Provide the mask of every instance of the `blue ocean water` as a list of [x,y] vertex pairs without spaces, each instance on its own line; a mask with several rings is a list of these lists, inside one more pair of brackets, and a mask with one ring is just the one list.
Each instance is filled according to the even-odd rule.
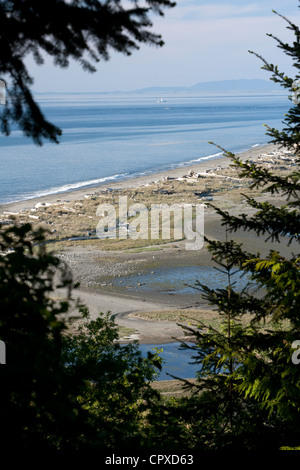
[[212,141],[233,152],[243,151],[257,145],[263,145],[269,141],[264,124],[281,129],[283,116],[290,106],[287,95],[281,92],[257,93],[175,93],[166,95],[163,102],[158,102],[161,97],[154,94],[37,94],[36,97],[48,119],[64,131],[59,145],[47,142],[41,147],[36,146],[18,130],[13,130],[10,137],[0,135],[0,156],[1,160],[0,181],[0,203],[6,203],[49,194],[56,194],[83,187],[87,188],[103,183],[109,187],[110,182],[186,165],[219,155],[219,150],[207,142]]

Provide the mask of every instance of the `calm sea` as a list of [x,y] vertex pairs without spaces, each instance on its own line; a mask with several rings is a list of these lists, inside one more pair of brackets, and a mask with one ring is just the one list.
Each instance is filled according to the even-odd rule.
[[233,152],[244,151],[254,146],[263,145],[269,141],[264,124],[281,129],[283,114],[291,107],[287,97],[283,92],[247,93],[187,93],[169,94],[163,97],[153,94],[40,94],[36,96],[47,118],[64,131],[59,145],[46,143],[41,147],[37,147],[18,130],[14,130],[9,137],[0,136],[1,169],[0,174],[0,203],[12,202],[50,194],[57,194],[83,187],[89,188],[102,182],[109,187],[110,182],[186,165],[209,158],[213,158],[220,153],[217,148],[207,143],[211,140]]

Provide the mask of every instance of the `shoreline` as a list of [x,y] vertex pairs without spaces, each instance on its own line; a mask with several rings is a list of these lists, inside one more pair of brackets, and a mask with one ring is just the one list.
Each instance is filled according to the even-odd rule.
[[[79,201],[85,198],[86,195],[90,195],[97,194],[97,191],[103,191],[108,189],[115,190],[120,189],[137,188],[152,183],[156,183],[168,177],[173,178],[178,178],[192,171],[196,173],[200,172],[204,172],[213,166],[220,165],[224,168],[230,166],[230,161],[228,157],[224,156],[220,156],[198,162],[193,164],[182,166],[145,175],[112,182],[110,184],[104,183],[98,185],[80,188],[73,190],[13,202],[0,204],[0,212],[17,212],[29,210],[35,207],[35,205],[42,202],[47,203]],[[278,146],[271,144],[264,144],[264,145],[253,147],[243,152],[235,154],[243,160],[250,158],[254,160],[263,153],[267,153],[278,150]]]
[[[245,194],[281,205],[283,197],[265,194],[260,190],[249,189],[249,182],[239,177],[237,169],[230,168],[231,160],[227,157],[221,156],[191,165],[113,183],[108,187],[104,184],[91,188],[93,192],[83,188],[60,195],[56,194],[0,206],[3,211],[2,222],[7,225],[29,221],[33,227],[41,226],[49,230],[49,239],[61,244],[53,248],[56,253],[70,268],[74,276],[74,283],[79,282],[80,290],[76,292],[90,310],[91,317],[95,318],[101,312],[111,312],[126,341],[136,339],[142,344],[173,342],[181,336],[182,330],[178,325],[182,318],[191,315],[209,322],[214,321],[213,315],[199,293],[176,293],[172,283],[164,290],[164,280],[147,291],[143,290],[144,281],[137,277],[132,285],[126,281],[133,275],[153,274],[153,280],[159,279],[160,270],[188,268],[199,270],[214,265],[205,245],[196,253],[185,249],[184,240],[174,239],[162,244],[156,240],[138,240],[129,238],[122,240],[100,240],[92,235],[98,221],[96,211],[100,201],[118,204],[119,195],[124,195],[138,203],[173,203],[179,200],[193,205],[202,200],[213,200],[217,206],[237,215],[245,210]],[[280,151],[279,146],[268,144],[237,154],[243,161],[247,159],[267,169],[271,168],[279,175],[287,175],[297,163],[292,152]],[[258,239],[247,232],[238,231],[234,234],[236,241],[243,244],[249,252],[255,252],[258,244],[261,252],[269,252],[270,248],[279,250],[279,243]],[[205,215],[205,232],[209,239],[224,240],[224,232],[218,214],[207,205]],[[68,313],[70,318],[77,318],[74,324],[75,329],[79,316],[76,308]],[[281,245],[280,250],[285,257],[285,250],[293,250],[293,245],[285,249]],[[57,200],[61,196],[69,198]]]

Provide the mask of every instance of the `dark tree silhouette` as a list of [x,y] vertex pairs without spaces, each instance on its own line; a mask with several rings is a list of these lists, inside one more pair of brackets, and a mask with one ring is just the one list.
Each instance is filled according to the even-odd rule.
[[[291,170],[287,176],[280,174],[276,168],[266,169],[248,160],[243,161],[237,156],[218,146],[231,161],[232,166],[237,169],[240,177],[252,179],[250,189],[261,189],[265,195],[282,197],[283,205],[279,200],[263,202],[244,194],[248,206],[252,209],[237,216],[212,204],[208,203],[220,216],[226,235],[225,241],[206,239],[217,269],[227,275],[228,283],[225,289],[198,284],[203,296],[218,312],[222,321],[222,328],[215,328],[201,324],[194,332],[197,343],[191,347],[195,351],[196,361],[199,366],[199,388],[206,391],[208,398],[212,397],[212,403],[217,405],[217,412],[222,426],[217,437],[216,427],[211,439],[215,446],[224,445],[234,447],[276,449],[289,445],[299,450],[300,396],[300,369],[293,356],[299,345],[300,331],[300,255],[299,251],[300,231],[300,174],[299,170],[300,154],[300,120],[300,104],[293,101],[294,83],[299,79],[300,57],[300,28],[280,14],[294,34],[293,43],[287,44],[270,34],[281,50],[290,57],[297,72],[294,77],[289,77],[259,55],[255,54],[264,64],[262,68],[272,74],[271,79],[289,91],[293,104],[282,122],[284,126],[281,131],[267,126],[267,133],[275,144],[294,157],[290,160]],[[270,253],[251,253],[240,243],[226,237],[240,229],[257,237],[260,250],[268,249]],[[248,276],[254,289],[244,288],[241,292],[231,281],[231,276],[235,271]],[[268,241],[278,242],[274,250],[274,245],[264,247],[263,243]],[[267,410],[268,416],[263,415]]]
[[150,17],[152,13],[162,15],[165,8],[176,5],[171,0],[145,0],[141,7],[138,0],[123,6],[120,0],[67,0],[0,0],[0,76],[7,81],[7,102],[0,115],[1,132],[9,136],[11,129],[11,124],[15,121],[26,136],[31,137],[36,144],[42,145],[44,139],[57,143],[62,130],[46,120],[30,89],[33,83],[33,79],[25,64],[25,58],[31,54],[37,64],[43,65],[43,52],[53,57],[55,65],[64,68],[68,66],[71,59],[78,62],[87,72],[96,72],[95,64],[101,60],[108,60],[110,51],[114,50],[129,55],[143,43],[156,46],[163,46],[162,36],[151,32],[152,23]]
[[[160,360],[156,354],[149,353],[147,358],[143,358],[136,342],[121,346],[118,341],[118,331],[113,319],[103,313],[91,321],[87,307],[76,303],[82,314],[82,325],[75,334],[68,330],[64,315],[75,305],[72,299],[73,284],[71,270],[60,260],[46,251],[45,233],[42,229],[34,231],[29,223],[18,227],[0,228],[0,337],[6,346],[6,364],[0,367],[0,451],[13,447],[19,450],[68,450],[103,449],[141,445],[145,437],[143,431],[145,410],[160,399],[150,385],[160,364]],[[63,293],[63,298],[57,298],[57,288]]]

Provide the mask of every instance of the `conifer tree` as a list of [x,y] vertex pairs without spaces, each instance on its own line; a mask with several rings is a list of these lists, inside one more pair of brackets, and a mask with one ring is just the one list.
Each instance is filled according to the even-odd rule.
[[[217,407],[218,419],[223,421],[221,444],[239,442],[246,447],[249,442],[249,431],[252,435],[250,447],[260,447],[260,433],[255,440],[256,425],[263,430],[264,442],[271,436],[268,446],[275,447],[300,445],[300,369],[296,348],[300,342],[300,255],[299,251],[300,225],[299,209],[300,199],[299,165],[300,161],[300,107],[295,86],[300,77],[300,28],[280,14],[287,23],[287,27],[294,33],[294,41],[289,45],[271,34],[280,49],[292,59],[296,72],[294,77],[289,77],[256,53],[263,62],[263,69],[271,73],[271,80],[278,83],[291,93],[289,97],[293,104],[283,120],[283,130],[278,130],[267,126],[267,134],[272,138],[271,143],[278,144],[279,148],[291,152],[296,159],[296,163],[288,176],[283,176],[249,161],[242,161],[239,157],[217,145],[231,161],[231,165],[238,170],[240,178],[251,178],[251,188],[260,189],[266,194],[285,198],[284,206],[269,202],[260,202],[249,196],[245,196],[250,211],[236,216],[209,203],[220,216],[222,226],[226,226],[226,233],[231,234],[232,239],[220,241],[206,239],[213,258],[227,273],[236,268],[256,286],[254,292],[248,287],[239,292],[229,281],[227,289],[212,289],[198,283],[204,297],[225,319],[226,332],[208,327],[206,332],[203,324],[193,331],[197,341],[195,346],[196,360],[200,367],[199,376],[199,388],[211,391],[219,388],[222,399]],[[258,251],[264,241],[280,242],[266,255],[248,252],[241,244],[234,241],[234,234],[238,229],[257,235]],[[244,322],[250,316],[251,320]]]
[[163,46],[162,36],[151,31],[152,24],[151,14],[163,15],[166,8],[172,7],[176,4],[169,0],[154,0],[122,2],[118,0],[105,1],[101,0],[0,0],[0,78],[5,80],[7,87],[7,101],[0,115],[1,132],[6,135],[10,134],[12,125],[16,123],[26,136],[32,138],[35,143],[41,145],[45,139],[58,143],[61,130],[46,119],[31,90],[34,81],[26,62],[28,56],[32,56],[34,60],[39,66],[43,65],[45,53],[53,59],[55,65],[65,69],[71,61],[76,61],[85,71],[96,72],[95,64],[102,60],[109,60],[111,51],[120,52],[128,56],[142,44]]
[[[145,410],[160,399],[149,383],[154,379],[156,368],[160,368],[160,360],[156,354],[149,353],[148,358],[143,358],[137,343],[120,345],[118,331],[113,319],[101,313],[96,319],[91,320],[87,307],[71,299],[74,286],[71,270],[57,257],[46,250],[46,233],[43,229],[33,230],[30,224],[24,224],[19,227],[0,227],[0,337],[6,348],[6,363],[0,367],[0,439],[2,452],[7,449],[56,451],[101,450],[136,447],[145,440],[143,429]],[[70,329],[65,315],[73,310],[75,305],[82,313],[81,324],[76,333]],[[58,289],[62,297],[57,297]]]

